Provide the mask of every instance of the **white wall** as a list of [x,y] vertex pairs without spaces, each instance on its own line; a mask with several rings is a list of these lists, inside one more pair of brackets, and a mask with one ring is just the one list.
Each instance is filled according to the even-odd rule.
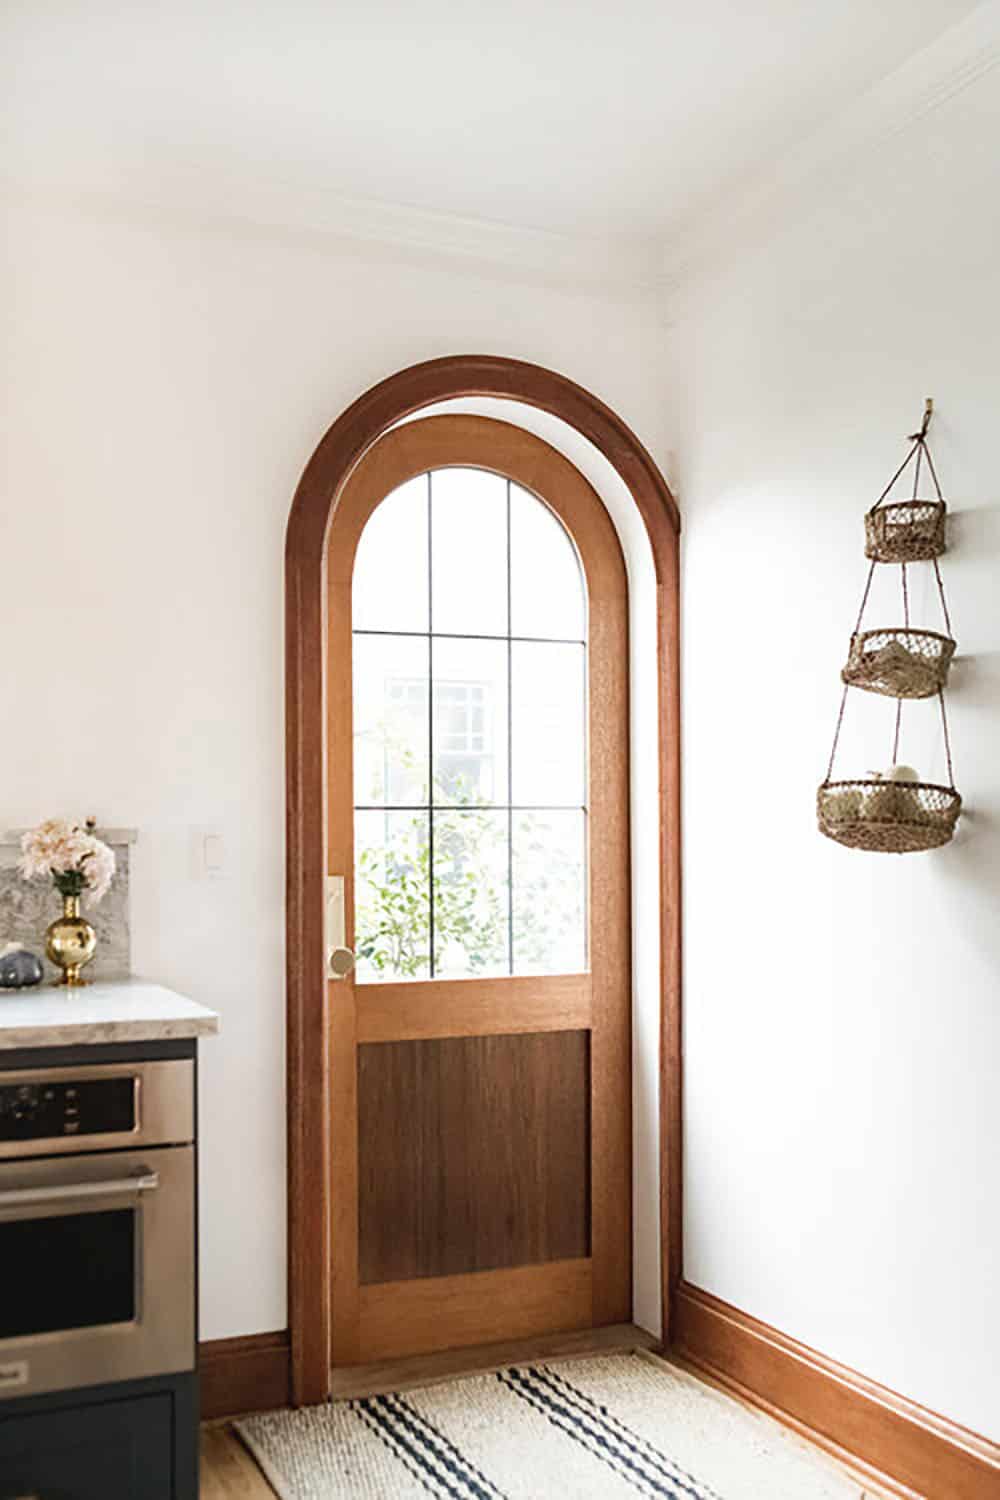
[[[686,1276],[688,1280],[919,1401],[994,1437],[1000,1434],[1000,1198],[997,1171],[1000,1130],[1000,821],[1000,469],[996,439],[1000,381],[1000,175],[1000,91],[993,72],[838,177],[821,181],[786,228],[735,250],[688,299],[674,338],[680,504],[684,514]],[[932,444],[954,514],[951,549],[942,566],[961,654],[950,699],[957,782],[968,806],[956,843],[939,853],[893,857],[842,850],[814,830],[814,793],[825,767],[839,698],[839,676],[865,577],[862,516],[905,452],[903,437],[918,424],[926,393],[937,398]],[[846,775],[890,762],[892,704],[852,694],[841,763]],[[944,773],[933,703],[904,709],[902,758],[933,779]],[[902,610],[885,577],[866,619],[897,624]],[[915,610],[939,628],[932,595],[920,586]]]
[[[3,737],[0,822],[15,827],[62,809],[141,829],[134,855],[134,956],[136,969],[220,1009],[223,1034],[202,1048],[202,1337],[212,1339],[285,1326],[285,1278],[282,561],[285,522],[298,475],[330,420],[372,382],[412,362],[455,351],[509,354],[558,368],[604,397],[654,449],[662,433],[662,339],[639,306],[346,250],[316,237],[281,235],[23,196],[11,202],[0,276],[11,291],[5,318],[2,620],[7,690],[27,731]],[[222,831],[229,863],[218,881],[199,878],[195,853],[200,832]],[[656,1280],[646,1247],[644,1285]]]

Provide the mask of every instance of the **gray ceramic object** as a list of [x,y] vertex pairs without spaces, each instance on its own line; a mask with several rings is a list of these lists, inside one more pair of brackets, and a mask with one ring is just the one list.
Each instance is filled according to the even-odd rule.
[[0,953],[0,989],[17,989],[37,985],[43,980],[43,965],[37,956],[26,949],[13,945]]

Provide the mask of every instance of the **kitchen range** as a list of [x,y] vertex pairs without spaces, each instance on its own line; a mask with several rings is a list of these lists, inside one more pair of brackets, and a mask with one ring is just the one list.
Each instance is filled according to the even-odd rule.
[[196,1150],[196,1038],[218,1029],[215,1014],[159,987],[133,980],[99,985],[70,996],[0,999],[0,1500],[42,1497],[46,1500],[194,1500],[198,1493]]

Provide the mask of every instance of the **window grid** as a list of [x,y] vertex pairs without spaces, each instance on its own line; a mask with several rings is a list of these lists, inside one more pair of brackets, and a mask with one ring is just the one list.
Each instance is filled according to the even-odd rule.
[[[535,644],[558,644],[587,646],[584,638],[568,637],[511,635],[503,634],[447,632],[439,631],[434,633],[435,639],[468,640],[475,640]],[[426,639],[431,635],[431,631],[385,630],[378,630],[370,628],[358,628],[353,630],[354,636],[378,636]]]
[[[426,814],[429,864],[428,912],[429,978],[435,978],[435,857],[434,812],[507,812],[507,863],[508,895],[507,972],[510,977],[514,972],[513,820],[515,812],[582,812],[586,818],[587,804],[514,804],[513,799],[513,646],[519,643],[577,645],[584,647],[582,659],[586,704],[587,638],[513,635],[512,630],[513,587],[512,568],[511,480],[505,479],[506,537],[506,631],[503,636],[479,632],[434,632],[433,613],[433,471],[427,471],[427,549],[428,631],[359,628],[352,631],[353,636],[396,636],[428,640],[428,779],[430,800],[425,804],[355,804],[355,812],[413,812]],[[479,806],[452,805],[434,801],[434,643],[434,639],[504,641],[507,649],[507,802]]]
[[587,812],[586,804],[569,803],[541,804],[513,804],[502,802],[482,804],[453,804],[439,801],[432,803],[377,803],[355,804],[355,812],[411,812],[420,813],[443,812],[452,813],[525,812]]

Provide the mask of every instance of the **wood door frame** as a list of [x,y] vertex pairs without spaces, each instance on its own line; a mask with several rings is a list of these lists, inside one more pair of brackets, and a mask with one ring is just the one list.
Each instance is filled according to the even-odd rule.
[[327,810],[326,761],[326,536],[337,499],[358,461],[385,432],[407,417],[443,401],[470,397],[514,400],[550,413],[591,441],[621,476],[642,517],[652,549],[657,592],[658,721],[661,963],[660,1148],[664,1339],[668,1339],[675,1291],[681,1276],[681,1065],[679,627],[679,511],[650,454],[621,419],[598,398],[565,377],[539,366],[497,356],[449,356],[413,366],[373,386],[333,422],[309,461],[295,493],[286,534],[286,919],[289,1322],[293,1400],[296,1405],[322,1402],[330,1392],[331,1293],[330,1262],[330,1116],[326,978],[323,964]]

